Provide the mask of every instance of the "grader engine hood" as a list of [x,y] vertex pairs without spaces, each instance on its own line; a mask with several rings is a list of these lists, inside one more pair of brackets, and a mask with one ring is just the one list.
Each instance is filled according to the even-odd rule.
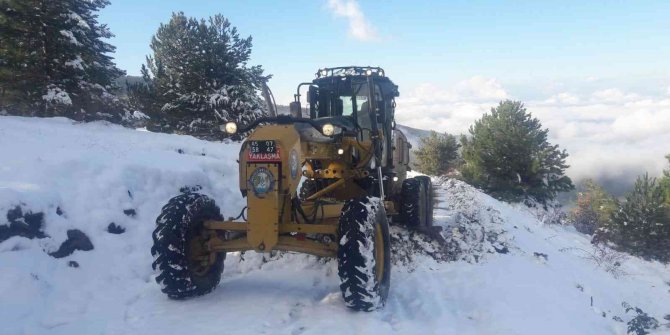
[[301,177],[301,168],[302,164],[300,136],[294,125],[267,125],[258,127],[243,144],[240,154],[240,189],[247,197],[248,228],[247,237],[249,244],[260,251],[272,249],[277,243],[280,222],[286,222],[290,220],[291,209],[286,204],[288,199],[294,196]]

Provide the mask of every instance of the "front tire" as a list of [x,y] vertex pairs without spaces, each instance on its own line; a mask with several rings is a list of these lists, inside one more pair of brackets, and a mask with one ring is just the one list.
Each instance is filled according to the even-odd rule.
[[345,304],[352,309],[360,311],[371,311],[383,307],[389,293],[391,264],[390,259],[390,239],[388,222],[383,203],[379,198],[371,197],[357,198],[346,202],[339,220],[338,234],[340,239],[338,253],[338,272],[341,282],[340,287]]
[[153,233],[153,245],[151,252],[154,259],[151,267],[159,273],[155,281],[161,285],[161,291],[174,300],[207,294],[216,288],[220,281],[225,253],[209,253],[205,246],[208,237],[203,225],[205,220],[224,220],[219,209],[213,200],[206,196],[196,193],[186,193],[171,199],[163,208],[156,221],[157,225]]

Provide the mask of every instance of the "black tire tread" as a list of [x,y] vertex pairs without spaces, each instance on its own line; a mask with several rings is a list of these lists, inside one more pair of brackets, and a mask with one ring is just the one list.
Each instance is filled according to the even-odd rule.
[[[390,241],[388,224],[382,202],[377,197],[375,202],[370,197],[348,200],[343,209],[339,223],[338,234],[340,238],[340,245],[338,251],[338,274],[341,280],[340,288],[346,305],[354,310],[363,311],[370,311],[382,307],[385,303],[388,293],[390,278]],[[379,261],[374,259],[374,248],[371,255],[369,245],[375,241],[376,222],[380,221],[385,245],[373,247],[384,247],[384,274],[379,281],[374,274],[364,270],[374,268],[374,263],[370,263],[370,260]],[[375,212],[370,213],[368,208]]]
[[422,193],[425,194],[424,185],[419,179],[413,178],[409,178],[403,181],[401,193],[402,199],[400,212],[402,220],[407,226],[414,228],[418,228],[423,226],[426,222],[422,222],[421,215],[421,211],[425,211],[425,203],[422,203]]
[[419,180],[424,186],[424,190],[426,195],[425,197],[426,201],[425,208],[426,212],[425,221],[426,219],[425,226],[428,227],[433,227],[433,205],[434,207],[433,198],[433,187],[431,178],[427,176],[416,176],[415,179]]
[[161,285],[161,291],[173,299],[180,299],[207,294],[216,288],[220,282],[225,254],[218,254],[215,262],[204,276],[197,276],[189,270],[189,262],[187,253],[188,239],[189,234],[199,230],[205,220],[223,220],[220,210],[213,200],[204,195],[196,193],[185,193],[173,198],[162,208],[161,213],[156,220],[156,227],[153,233],[153,244],[151,251],[154,260],[151,267],[159,273],[155,280]]

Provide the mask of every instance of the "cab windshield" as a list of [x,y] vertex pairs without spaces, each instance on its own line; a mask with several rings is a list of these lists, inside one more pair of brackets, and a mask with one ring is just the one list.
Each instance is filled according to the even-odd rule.
[[334,78],[330,83],[320,83],[319,87],[311,87],[309,92],[310,102],[310,118],[315,119],[329,117],[337,117],[342,116],[351,117],[360,121],[366,117],[369,125],[369,92],[367,83],[365,81],[357,83],[351,79],[346,79]]

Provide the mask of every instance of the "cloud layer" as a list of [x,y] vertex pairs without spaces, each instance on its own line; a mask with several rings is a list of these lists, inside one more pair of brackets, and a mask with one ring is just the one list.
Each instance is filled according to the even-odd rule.
[[348,21],[348,32],[354,39],[362,41],[374,41],[380,39],[376,31],[376,30],[366,18],[359,5],[357,0],[328,0],[328,7],[336,17],[345,17]]
[[465,133],[473,122],[487,112],[500,101],[508,98],[524,101],[528,110],[550,130],[550,140],[570,152],[568,174],[577,181],[587,178],[596,178],[605,183],[613,183],[626,186],[631,184],[634,177],[647,171],[654,176],[667,166],[664,156],[670,153],[670,87],[665,95],[649,96],[623,91],[615,87],[595,89],[589,92],[578,92],[564,91],[551,94],[545,98],[528,101],[509,92],[494,78],[474,77],[446,88],[431,84],[424,84],[417,87],[406,96],[399,99],[397,112],[398,122],[413,127],[453,133]]

